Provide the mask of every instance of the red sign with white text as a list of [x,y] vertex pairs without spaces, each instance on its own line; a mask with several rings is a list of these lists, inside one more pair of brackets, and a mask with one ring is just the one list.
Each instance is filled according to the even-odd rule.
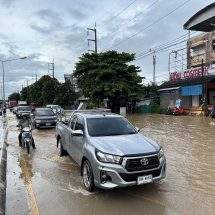
[[175,81],[175,80],[184,79],[190,79],[202,76],[202,75],[205,76],[209,75],[209,67],[204,67],[203,70],[203,75],[202,72],[202,68],[200,67],[196,67],[198,68],[193,68],[185,71],[183,72],[175,72],[170,74],[170,80]]

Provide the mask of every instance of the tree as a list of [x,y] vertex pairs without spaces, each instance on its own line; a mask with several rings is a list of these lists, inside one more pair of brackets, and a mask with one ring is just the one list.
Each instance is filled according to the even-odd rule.
[[16,100],[16,101],[20,100],[20,93],[15,92],[13,93],[12,94],[8,96],[8,100]]
[[61,84],[58,88],[58,93],[55,98],[54,101],[54,103],[58,104],[62,106],[71,106],[76,99],[77,99],[77,95],[73,89],[72,89],[70,81],[66,81],[66,82]]
[[58,88],[60,85],[60,84],[57,79],[51,77],[47,75],[43,75],[38,81],[33,84],[26,87],[21,91],[21,96],[22,100],[26,100],[28,103],[35,102],[40,105],[43,106],[47,104],[51,104],[53,103],[55,98],[58,93]]
[[80,61],[76,64],[76,68],[73,74],[77,81],[78,87],[81,89],[84,96],[89,97],[93,101],[98,103],[104,99],[108,99],[110,103],[112,110],[118,112],[120,106],[122,102],[125,103],[129,100],[139,100],[143,95],[142,77],[138,75],[140,71],[139,67],[129,64],[129,62],[133,61],[136,55],[123,52],[124,53],[118,53],[115,51],[109,51],[104,53],[94,54],[96,53],[88,54],[90,53],[85,54],[80,57]]

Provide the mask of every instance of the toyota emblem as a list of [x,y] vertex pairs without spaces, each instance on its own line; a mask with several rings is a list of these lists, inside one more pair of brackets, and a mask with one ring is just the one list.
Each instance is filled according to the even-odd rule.
[[140,161],[141,165],[144,166],[148,165],[149,161],[147,158],[142,158]]

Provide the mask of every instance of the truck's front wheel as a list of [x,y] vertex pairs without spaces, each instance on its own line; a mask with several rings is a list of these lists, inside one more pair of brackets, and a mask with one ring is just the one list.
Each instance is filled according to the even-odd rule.
[[63,149],[63,147],[60,139],[58,140],[59,142],[58,141],[59,147],[59,156],[61,157],[67,155],[67,151]]
[[87,160],[85,160],[82,167],[82,173],[83,183],[86,189],[90,192],[92,192],[94,188],[94,178],[90,162]]

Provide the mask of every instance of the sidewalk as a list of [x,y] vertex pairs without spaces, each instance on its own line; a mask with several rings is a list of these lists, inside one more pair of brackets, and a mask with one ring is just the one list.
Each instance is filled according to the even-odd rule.
[[7,119],[2,117],[2,118],[0,126],[0,214],[5,214],[6,200],[6,178],[7,160],[7,147],[5,143],[5,139],[7,136]]

